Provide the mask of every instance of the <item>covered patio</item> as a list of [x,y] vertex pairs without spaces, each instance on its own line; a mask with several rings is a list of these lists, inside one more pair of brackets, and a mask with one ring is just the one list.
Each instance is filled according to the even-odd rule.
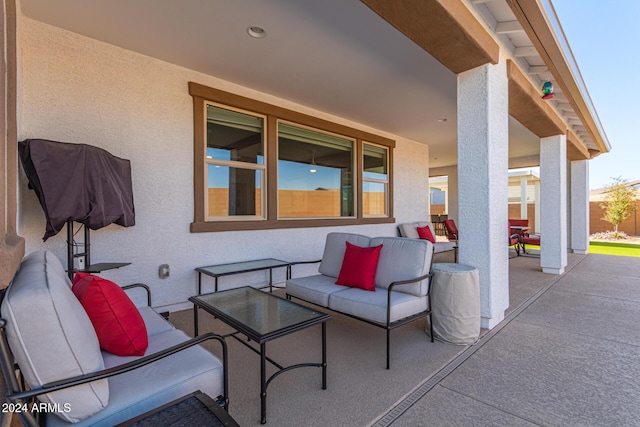
[[[611,148],[549,0],[376,0],[319,2],[312,0],[137,2],[10,0],[3,2],[5,64],[2,155],[2,240],[0,244],[1,287],[8,285],[24,254],[45,248],[66,262],[68,245],[84,243],[79,232],[67,242],[63,233],[42,242],[45,218],[17,160],[17,141],[35,138],[96,146],[131,162],[136,221],[129,229],[111,225],[91,233],[92,261],[127,263],[131,266],[100,272],[103,277],[121,285],[144,282],[152,289],[154,309],[168,313],[188,332],[190,302],[198,288],[197,267],[276,257],[290,262],[320,259],[326,234],[335,231],[375,236],[397,236],[397,224],[429,219],[429,176],[448,176],[448,213],[460,229],[459,262],[479,269],[482,328],[487,336],[526,299],[584,260],[588,245],[588,161]],[[275,382],[272,394],[289,397],[271,416],[277,426],[316,416],[300,410],[317,401],[317,418],[336,415],[355,424],[373,423],[465,349],[427,341],[420,323],[399,336],[406,344],[396,346],[414,370],[395,370],[364,380],[371,371],[362,359],[377,349],[375,332],[358,324],[361,342],[351,335],[349,320],[338,317],[332,324],[335,356],[344,364],[332,376],[357,365],[361,376],[350,382],[348,376],[332,379],[335,389],[297,392],[299,377]],[[545,240],[539,258],[509,260],[506,244],[509,169],[540,166],[540,217],[535,226]],[[252,371],[238,368],[231,410],[243,425],[251,425],[256,395],[249,393]],[[224,288],[263,284],[264,271],[225,278]],[[368,409],[340,405],[354,384]],[[540,86],[547,80],[554,85],[554,99],[541,99]],[[359,353],[341,345],[359,342],[367,351]],[[368,398],[372,390],[381,390],[375,401]],[[284,272],[277,272],[275,282],[284,282]]]
[[[449,175],[449,214],[460,230],[460,262],[479,268],[483,326],[491,328],[501,321],[508,306],[508,260],[503,239],[508,217],[508,168],[540,166],[540,232],[545,242],[539,265],[545,273],[558,274],[565,269],[567,252],[585,253],[588,240],[588,160],[611,148],[572,59],[560,38],[551,3],[535,0],[360,2],[269,1],[265,2],[215,2],[181,7],[140,3],[114,6],[109,2],[68,2],[63,5],[37,0],[7,2],[8,97],[6,195],[6,284],[23,253],[47,247],[64,260],[67,245],[63,235],[41,242],[43,214],[17,165],[15,143],[31,137],[94,145],[131,161],[137,226],[126,229],[110,226],[93,233],[92,260],[130,262],[136,267],[105,271],[104,276],[120,283],[143,281],[158,291],[155,305],[171,312],[185,307],[195,288],[197,266],[277,256],[292,261],[317,258],[327,232],[344,231],[370,235],[396,235],[396,224],[428,219],[428,178],[432,175]],[[211,104],[239,110],[263,120],[262,141],[251,142],[240,160],[212,155],[204,128],[204,108]],[[336,172],[335,188],[304,176],[308,186],[298,187],[279,172],[285,162],[314,171],[317,165]],[[310,190],[338,208],[318,216],[313,210],[287,211],[285,192]],[[554,83],[554,99],[542,100],[539,88],[544,79]],[[287,133],[290,143],[278,147],[284,127],[303,126]],[[221,180],[225,192],[218,193],[215,170],[230,171]],[[167,263],[171,276],[158,278],[158,267]],[[382,201],[382,207],[369,203],[372,197]],[[304,139],[310,129],[316,140]],[[222,193],[224,209],[216,208]]]

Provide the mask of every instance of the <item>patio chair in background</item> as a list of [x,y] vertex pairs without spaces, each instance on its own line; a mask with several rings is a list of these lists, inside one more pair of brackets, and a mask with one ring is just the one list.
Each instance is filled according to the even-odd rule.
[[[452,219],[447,219],[443,221],[446,232],[446,236],[450,241],[454,241],[456,245],[456,249],[457,249],[458,245],[458,230],[454,220]],[[458,251],[456,250],[455,253],[455,262],[458,263],[457,257]]]
[[533,255],[531,252],[527,253],[525,245],[528,244],[533,245],[540,246],[541,242],[540,241],[540,235],[531,234],[527,233],[525,233],[519,238],[520,242],[520,247],[523,253],[529,255]]
[[523,234],[528,232],[529,228],[529,219],[508,219],[509,229],[510,234],[518,234],[522,236]]
[[[521,241],[522,236],[519,232],[514,233],[511,227],[512,227],[511,220],[509,220],[509,247],[513,246],[516,252],[516,256],[520,256],[521,248],[524,253],[524,247]],[[459,235],[457,227],[453,219],[447,219],[443,222],[446,230],[446,237],[451,241],[455,241],[457,249],[458,243],[458,237]],[[456,263],[457,261],[457,250],[456,252]],[[534,242],[529,244],[535,244]]]
[[445,228],[446,232],[446,236],[449,240],[456,241],[457,243],[458,237],[458,230],[454,220],[452,219],[447,219],[443,221]]
[[[523,254],[528,254],[526,250],[526,244],[535,245],[540,246],[540,236],[535,234],[529,234],[529,219],[508,219],[509,226],[509,230],[510,238],[511,240],[512,235],[517,234],[519,238],[518,244],[516,247],[516,252],[519,256],[521,250]],[[510,241],[510,246],[513,245]]]
[[[513,247],[516,253],[516,256],[520,256],[520,237],[521,237],[519,233],[512,233],[512,231],[510,227],[509,229],[509,247]],[[513,258],[515,257],[511,257],[509,258]]]

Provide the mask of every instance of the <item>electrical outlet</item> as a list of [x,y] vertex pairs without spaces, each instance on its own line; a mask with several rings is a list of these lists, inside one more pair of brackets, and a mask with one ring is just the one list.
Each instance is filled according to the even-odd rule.
[[168,264],[163,264],[159,266],[159,277],[162,279],[169,277],[170,273],[170,268]]
[[78,261],[78,270],[84,270],[85,268],[85,258],[83,257],[79,257],[77,261]]

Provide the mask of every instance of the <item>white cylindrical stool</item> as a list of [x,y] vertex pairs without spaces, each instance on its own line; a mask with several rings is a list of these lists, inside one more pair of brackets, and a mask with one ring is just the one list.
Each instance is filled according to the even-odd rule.
[[[480,306],[479,283],[479,273],[476,268],[462,264],[452,263],[434,263],[433,268],[433,279],[431,292],[432,314],[434,338],[445,342],[462,345],[475,343],[478,339],[480,332]],[[427,325],[427,333],[429,333],[429,325]]]

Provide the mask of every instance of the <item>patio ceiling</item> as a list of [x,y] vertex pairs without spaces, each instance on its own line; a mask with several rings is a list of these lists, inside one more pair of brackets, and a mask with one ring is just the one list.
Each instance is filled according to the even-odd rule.
[[[338,0],[236,0],[232,1],[170,0],[64,0],[53,2],[46,0],[21,0],[22,11],[25,16],[133,51],[209,75],[429,145],[432,168],[457,164],[456,75],[361,2]],[[509,157],[525,157],[539,154],[539,138],[511,117]],[[267,36],[261,39],[251,38],[246,31],[251,26],[263,27]],[[503,0],[494,0],[495,14],[504,14],[509,8]],[[485,2],[478,2],[485,12],[489,11]]]

